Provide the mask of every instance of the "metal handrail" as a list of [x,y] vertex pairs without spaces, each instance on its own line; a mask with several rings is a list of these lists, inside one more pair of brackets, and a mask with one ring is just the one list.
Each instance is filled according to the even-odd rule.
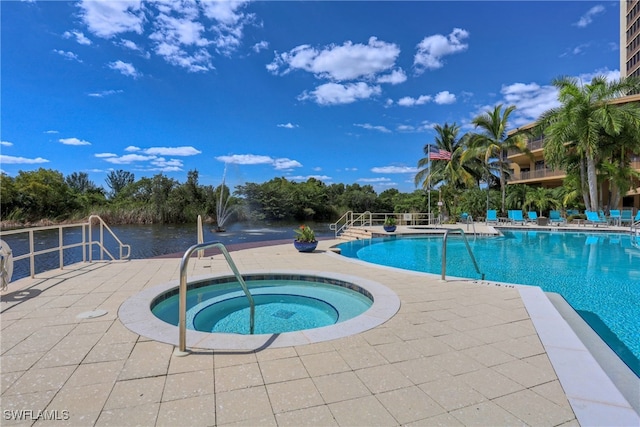
[[[30,278],[35,278],[35,258],[36,256],[54,252],[58,252],[59,256],[59,268],[63,270],[64,264],[64,250],[82,247],[82,262],[87,262],[87,253],[88,251],[89,262],[92,262],[92,249],[93,245],[97,245],[100,249],[100,260],[104,259],[105,253],[112,261],[129,259],[131,250],[130,245],[122,243],[115,234],[98,215],[93,215],[89,217],[88,222],[82,223],[35,227],[25,229],[9,230],[0,232],[0,237],[11,235],[28,234],[29,252],[19,255],[13,254],[13,262],[25,259],[29,259]],[[58,246],[40,250],[35,250],[35,233],[48,230],[58,230]],[[81,242],[64,245],[63,238],[63,230],[80,227],[82,235]],[[104,243],[104,227],[108,232],[119,245],[120,258],[116,258],[108,251]],[[98,220],[100,224],[100,231],[98,240],[93,241],[92,224],[94,220]],[[126,255],[123,254],[123,249],[126,249]]]
[[640,249],[640,244],[638,241],[640,237],[640,221],[635,221],[637,222],[632,223],[630,227],[630,236],[631,244],[635,247]]
[[472,260],[477,273],[481,275],[481,279],[484,280],[485,274],[480,271],[478,265],[469,245],[468,241],[464,232],[460,227],[456,229],[447,229],[444,234],[443,241],[442,255],[442,259],[441,280],[445,281],[446,271],[446,245],[448,236],[450,232],[460,232],[463,238],[469,254]]
[[469,224],[471,223],[473,230],[474,236],[474,240],[477,236],[477,234],[474,221],[472,215],[468,214],[466,218],[467,232],[469,229]]
[[187,287],[187,273],[186,271],[189,259],[195,251],[209,248],[216,247],[222,252],[228,264],[242,288],[249,301],[250,307],[250,334],[254,334],[254,317],[255,313],[254,300],[237,268],[225,246],[220,242],[206,242],[194,245],[187,249],[182,258],[180,265],[179,305],[179,349],[173,352],[175,356],[183,356],[189,354],[186,349],[186,319]]
[[[100,249],[100,259],[102,262],[105,252],[113,261],[115,258],[106,248],[103,243],[104,241],[104,230],[105,228],[118,244],[119,246],[119,250],[120,260],[129,258],[131,250],[130,245],[122,243],[115,234],[104,221],[102,218],[97,215],[91,215],[88,220],[89,236],[89,248],[91,248],[93,244],[97,244]],[[100,238],[98,242],[93,242],[92,224],[94,219],[98,219],[100,226]],[[89,262],[92,262],[92,251],[89,249]],[[127,254],[123,257],[123,248],[127,248]]]

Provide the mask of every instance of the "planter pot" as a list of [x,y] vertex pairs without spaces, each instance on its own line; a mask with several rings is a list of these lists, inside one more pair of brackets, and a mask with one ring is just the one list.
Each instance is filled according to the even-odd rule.
[[383,229],[387,232],[394,232],[396,229],[396,225],[383,225]]
[[294,247],[300,252],[313,252],[316,248],[318,244],[318,242],[301,242],[294,240]]

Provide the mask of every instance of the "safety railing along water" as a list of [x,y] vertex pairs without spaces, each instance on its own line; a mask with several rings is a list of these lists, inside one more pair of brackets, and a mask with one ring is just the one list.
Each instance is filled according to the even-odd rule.
[[249,291],[245,281],[240,274],[234,262],[226,248],[221,242],[206,242],[194,245],[187,249],[182,258],[180,265],[179,304],[179,348],[174,351],[174,356],[185,356],[189,354],[186,348],[186,327],[187,283],[187,268],[189,260],[195,251],[211,248],[216,248],[220,250],[247,297],[250,307],[250,334],[254,334],[254,321],[255,309],[253,297]]
[[[19,236],[23,234],[27,234],[28,252],[23,254],[11,253],[11,263],[25,259],[29,259],[29,270],[31,279],[35,277],[35,260],[37,256],[55,252],[58,252],[59,262],[59,268],[64,269],[64,250],[82,247],[82,262],[93,262],[93,247],[97,246],[99,250],[99,260],[104,261],[105,255],[111,260],[127,260],[130,256],[131,250],[130,245],[122,243],[101,217],[92,214],[85,223],[65,224],[4,231],[0,232],[0,238],[7,236]],[[57,229],[58,235],[58,245],[44,249],[36,250],[36,242],[41,243],[37,238],[38,233]],[[65,231],[74,229],[81,228],[80,242],[64,244]],[[115,256],[109,251],[105,242],[105,233],[111,236],[119,250],[119,257]],[[98,222],[97,240],[94,240],[94,225]]]
[[477,273],[481,275],[481,279],[484,280],[485,276],[480,270],[471,249],[466,236],[464,232],[460,227],[456,229],[448,229],[445,231],[443,239],[442,254],[441,280],[445,281],[446,271],[446,255],[447,243],[448,235],[453,232],[459,232],[462,236],[466,246],[468,252],[471,258]]

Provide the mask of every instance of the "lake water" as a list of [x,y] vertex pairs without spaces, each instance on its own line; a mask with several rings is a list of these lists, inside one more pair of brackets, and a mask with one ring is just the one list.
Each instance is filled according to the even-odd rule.
[[[153,225],[114,225],[110,227],[121,242],[131,246],[131,259],[142,259],[177,253],[182,254],[191,246],[197,243],[197,224],[155,224]],[[295,236],[294,230],[302,223],[268,223],[264,222],[254,223],[234,223],[226,227],[226,232],[214,232],[213,226],[205,224],[203,228],[204,242],[219,241],[226,245],[266,241],[293,240]],[[15,257],[29,252],[27,232],[16,235],[1,235],[2,239],[10,246]],[[37,233],[34,242],[36,251],[57,247],[59,238],[57,229]],[[52,269],[59,268],[59,256],[57,251],[35,257],[35,274]],[[13,281],[29,276],[29,259],[14,261]],[[305,222],[305,224],[313,228],[318,238],[333,237],[335,233],[330,230],[328,223]],[[76,227],[65,230],[63,237],[65,245],[81,242],[81,229]],[[82,261],[82,252],[80,248],[64,250],[64,265]],[[119,255],[114,245],[105,232],[105,243],[112,254]],[[98,260],[99,255],[96,249],[93,256]]]

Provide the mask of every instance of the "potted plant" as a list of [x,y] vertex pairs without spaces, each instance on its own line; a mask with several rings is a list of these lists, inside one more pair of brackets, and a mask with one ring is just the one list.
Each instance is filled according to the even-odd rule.
[[395,217],[391,216],[387,216],[383,224],[383,229],[387,232],[394,232],[396,229],[396,221]]
[[314,231],[309,227],[305,225],[301,225],[298,229],[294,230],[296,237],[294,241],[294,247],[300,252],[311,252],[315,250],[318,243],[315,237]]

